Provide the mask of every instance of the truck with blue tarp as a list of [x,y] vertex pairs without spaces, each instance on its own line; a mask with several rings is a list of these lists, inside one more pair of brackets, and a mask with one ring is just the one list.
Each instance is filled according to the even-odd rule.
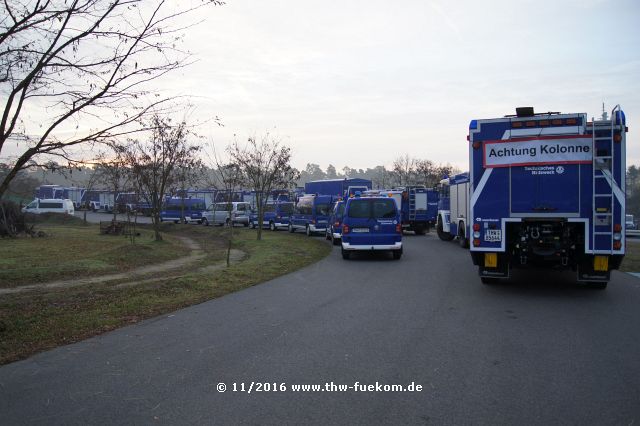
[[348,198],[358,192],[363,192],[372,189],[372,181],[367,179],[355,178],[344,178],[342,179],[332,179],[307,182],[305,185],[305,194],[308,195],[314,194],[319,195],[328,195],[336,197]]
[[568,268],[576,271],[578,280],[594,288],[605,289],[612,269],[618,269],[625,253],[625,223],[626,121],[624,112],[616,105],[609,119],[604,112],[601,119],[589,121],[585,113],[562,114],[553,112],[537,114],[529,107],[516,109],[516,114],[500,118],[475,120],[470,122],[468,139],[470,163],[467,235],[471,234],[470,254],[484,284],[491,283],[501,278],[508,278],[512,268],[535,266],[550,268]]
[[439,238],[444,241],[450,241],[457,237],[460,245],[464,248],[468,247],[468,231],[467,226],[468,222],[467,218],[468,214],[467,212],[469,195],[469,173],[465,172],[453,176],[447,177],[441,180],[438,186],[438,193],[436,231]]

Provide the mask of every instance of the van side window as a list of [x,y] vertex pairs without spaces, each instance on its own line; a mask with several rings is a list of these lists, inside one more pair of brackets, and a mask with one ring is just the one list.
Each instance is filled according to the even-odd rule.
[[61,209],[63,208],[63,204],[60,202],[61,203],[53,202],[41,202],[40,204],[40,208],[43,209],[49,208],[52,209]]
[[237,211],[246,211],[247,209],[247,205],[245,204],[238,204],[237,207]]

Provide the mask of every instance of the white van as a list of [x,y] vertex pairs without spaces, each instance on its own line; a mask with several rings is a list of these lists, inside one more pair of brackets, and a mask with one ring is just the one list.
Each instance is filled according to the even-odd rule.
[[250,203],[244,202],[234,202],[230,203],[226,202],[219,202],[210,206],[208,210],[202,212],[202,223],[206,225],[213,224],[217,225],[242,224],[246,227],[249,225],[249,216],[251,208]]
[[68,214],[73,216],[75,211],[74,206],[72,201],[68,199],[35,199],[26,206],[22,208],[22,212],[35,214],[50,213],[55,213]]

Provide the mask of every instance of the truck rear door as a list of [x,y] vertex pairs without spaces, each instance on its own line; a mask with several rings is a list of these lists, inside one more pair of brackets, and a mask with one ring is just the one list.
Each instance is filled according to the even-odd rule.
[[528,214],[541,213],[556,214],[561,213],[565,214],[579,213],[580,201],[580,165],[574,164],[559,164],[553,165],[514,166],[510,168],[511,211],[517,214]]

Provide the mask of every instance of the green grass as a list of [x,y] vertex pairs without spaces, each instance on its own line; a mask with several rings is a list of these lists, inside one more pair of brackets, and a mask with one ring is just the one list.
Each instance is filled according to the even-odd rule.
[[626,244],[625,256],[620,267],[620,270],[626,272],[640,272],[640,241],[630,241],[628,240]]
[[203,243],[208,257],[198,264],[177,272],[179,276],[161,276],[155,281],[133,286],[118,287],[116,283],[73,287],[45,292],[33,292],[0,296],[0,364],[20,359],[45,349],[77,341],[134,322],[218,297],[274,278],[306,266],[326,256],[332,247],[322,240],[284,232],[263,232],[263,241],[255,241],[255,231],[236,228],[233,247],[248,253],[243,261],[217,271],[205,273],[196,268],[224,259],[227,228],[202,227],[179,225],[169,225],[162,228],[168,236],[183,235]]
[[14,287],[63,279],[85,277],[126,271],[142,265],[160,262],[184,255],[185,251],[175,238],[170,237],[161,242],[155,242],[151,230],[141,230],[141,236],[136,238],[136,244],[132,244],[126,236],[100,235],[98,225],[85,226],[74,221],[71,225],[58,225],[54,223],[45,223],[36,228],[45,232],[46,236],[41,238],[28,237],[12,239],[6,238],[0,241],[0,288]]

